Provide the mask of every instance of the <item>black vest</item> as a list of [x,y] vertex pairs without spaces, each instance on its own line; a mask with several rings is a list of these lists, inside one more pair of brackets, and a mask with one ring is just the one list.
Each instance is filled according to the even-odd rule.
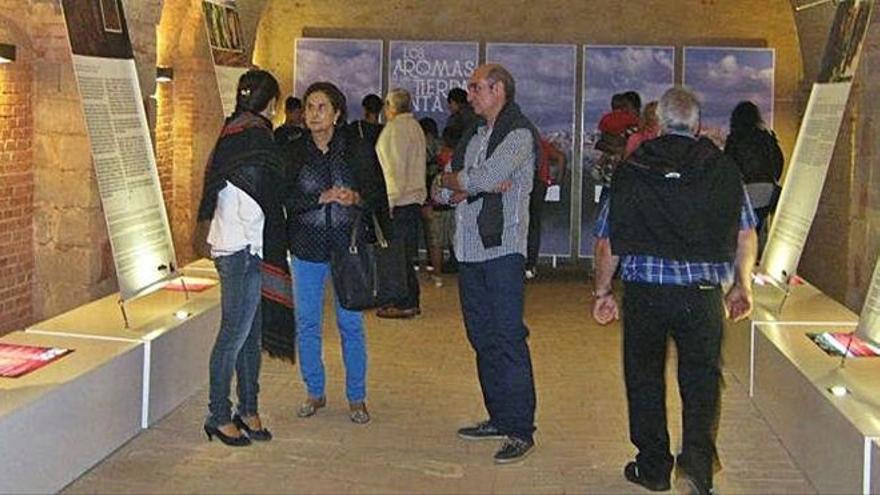
[[732,262],[735,257],[740,214],[744,195],[741,177],[736,165],[705,137],[698,140],[683,136],[665,135],[644,143],[615,173],[611,186],[610,233],[612,252],[616,255],[648,255],[687,262]]

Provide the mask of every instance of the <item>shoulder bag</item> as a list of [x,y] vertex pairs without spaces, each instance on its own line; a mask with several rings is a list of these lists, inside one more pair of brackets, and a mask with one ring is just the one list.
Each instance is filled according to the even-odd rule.
[[[335,292],[341,306],[349,310],[357,311],[385,306],[406,296],[407,292],[406,261],[404,248],[400,239],[390,239],[386,238],[374,213],[361,213],[354,222],[349,245],[344,249],[336,249],[331,254],[331,273]],[[364,228],[362,224],[364,215],[371,216],[375,234],[375,242],[366,242],[366,235],[360,235]]]

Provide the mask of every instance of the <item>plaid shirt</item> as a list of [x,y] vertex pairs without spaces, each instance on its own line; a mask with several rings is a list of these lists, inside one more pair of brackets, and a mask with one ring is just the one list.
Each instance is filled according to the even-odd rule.
[[[646,255],[626,255],[621,258],[621,280],[628,282],[636,282],[653,284],[686,286],[691,285],[719,285],[730,283],[734,277],[734,267],[732,262],[718,263],[681,261]],[[610,199],[606,197],[601,208],[594,231],[596,238],[608,238],[610,234],[609,212],[610,208]],[[748,194],[744,191],[744,198],[740,218],[740,230],[754,229],[757,224],[757,219],[752,208]]]
[[[471,263],[483,262],[511,254],[526,254],[529,217],[529,197],[533,184],[535,158],[531,132],[526,129],[515,129],[505,137],[490,156],[486,156],[491,130],[483,124],[467,144],[463,171],[459,173],[459,180],[462,187],[471,194],[494,191],[503,180],[510,180],[513,186],[502,195],[504,224],[501,246],[484,248],[479,232],[478,219],[484,201],[461,201],[455,207],[456,223],[454,246],[456,256],[459,261]],[[447,204],[451,191],[439,188],[434,199],[441,204]]]

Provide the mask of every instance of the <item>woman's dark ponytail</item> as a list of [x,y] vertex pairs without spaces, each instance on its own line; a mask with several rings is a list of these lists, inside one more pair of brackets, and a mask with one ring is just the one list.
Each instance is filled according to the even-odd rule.
[[236,114],[246,111],[257,113],[264,111],[272,100],[278,98],[280,94],[278,82],[272,74],[265,70],[251,69],[242,75],[239,80],[236,92]]

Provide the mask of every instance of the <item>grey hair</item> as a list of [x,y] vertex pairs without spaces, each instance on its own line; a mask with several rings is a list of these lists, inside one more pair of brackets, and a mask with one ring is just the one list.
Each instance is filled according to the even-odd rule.
[[385,98],[386,104],[394,113],[398,114],[407,113],[412,111],[411,95],[406,89],[400,88],[394,88],[387,93]]
[[486,79],[491,83],[501,82],[504,84],[505,92],[505,103],[511,103],[515,100],[516,86],[515,81],[511,73],[503,66],[499,64],[490,64],[483,65],[487,71]]
[[659,101],[657,108],[657,117],[663,132],[688,132],[696,134],[700,124],[700,104],[693,92],[683,87],[673,87],[665,92]]

